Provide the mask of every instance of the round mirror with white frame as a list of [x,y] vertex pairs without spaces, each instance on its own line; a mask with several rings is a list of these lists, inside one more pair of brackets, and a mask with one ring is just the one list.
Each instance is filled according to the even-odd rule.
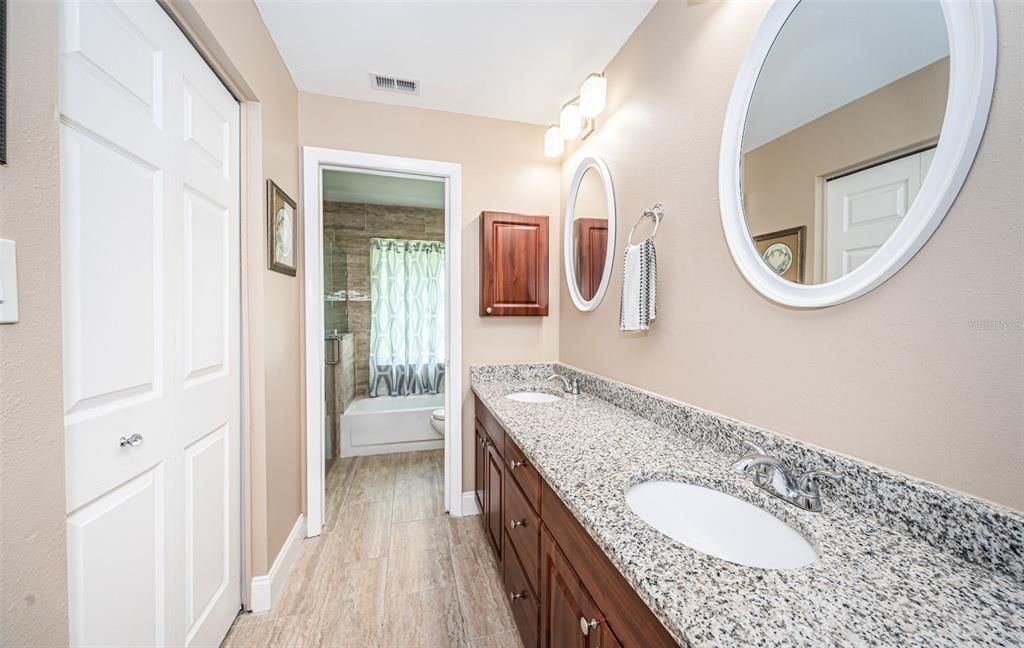
[[744,277],[764,296],[788,306],[809,308],[831,306],[859,297],[887,280],[912,258],[937,228],[962,187],[978,149],[991,103],[997,55],[995,12],[992,0],[874,0],[776,0],[766,15],[742,63],[727,110],[720,153],[719,188],[722,221],[729,249]]
[[616,225],[615,197],[610,172],[602,160],[595,157],[587,157],[580,161],[571,183],[566,207],[564,237],[564,259],[566,280],[573,303],[582,311],[593,311],[602,301],[607,290],[613,265]]

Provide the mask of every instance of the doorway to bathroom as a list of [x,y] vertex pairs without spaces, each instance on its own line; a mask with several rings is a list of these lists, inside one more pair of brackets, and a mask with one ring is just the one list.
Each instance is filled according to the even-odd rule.
[[319,535],[335,518],[352,480],[385,481],[377,469],[387,454],[424,453],[438,469],[418,482],[424,493],[409,493],[416,507],[462,516],[461,345],[460,201],[461,167],[455,164],[307,147],[304,154],[306,308],[307,446],[307,536]]

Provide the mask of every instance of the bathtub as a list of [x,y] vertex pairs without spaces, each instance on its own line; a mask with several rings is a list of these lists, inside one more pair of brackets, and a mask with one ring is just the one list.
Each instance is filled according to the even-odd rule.
[[380,454],[421,450],[442,449],[444,441],[434,431],[430,424],[431,412],[444,406],[444,393],[429,395],[365,397],[354,400],[342,414],[341,423],[342,456]]

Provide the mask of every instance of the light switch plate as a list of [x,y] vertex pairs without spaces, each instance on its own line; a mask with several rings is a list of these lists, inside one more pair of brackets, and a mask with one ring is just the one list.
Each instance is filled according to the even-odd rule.
[[18,322],[18,296],[16,250],[16,245],[14,241],[0,239],[0,324],[10,324]]

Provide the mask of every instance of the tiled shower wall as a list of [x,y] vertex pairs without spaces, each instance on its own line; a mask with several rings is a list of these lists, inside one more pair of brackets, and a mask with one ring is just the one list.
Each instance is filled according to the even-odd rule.
[[353,332],[355,345],[356,397],[367,396],[369,375],[370,295],[369,258],[370,238],[389,238],[444,241],[444,209],[405,207],[330,201],[324,201],[325,276],[330,271],[331,275],[325,277],[325,291],[344,290],[347,297],[344,307],[331,308],[331,301],[325,304],[327,329],[336,328]]

